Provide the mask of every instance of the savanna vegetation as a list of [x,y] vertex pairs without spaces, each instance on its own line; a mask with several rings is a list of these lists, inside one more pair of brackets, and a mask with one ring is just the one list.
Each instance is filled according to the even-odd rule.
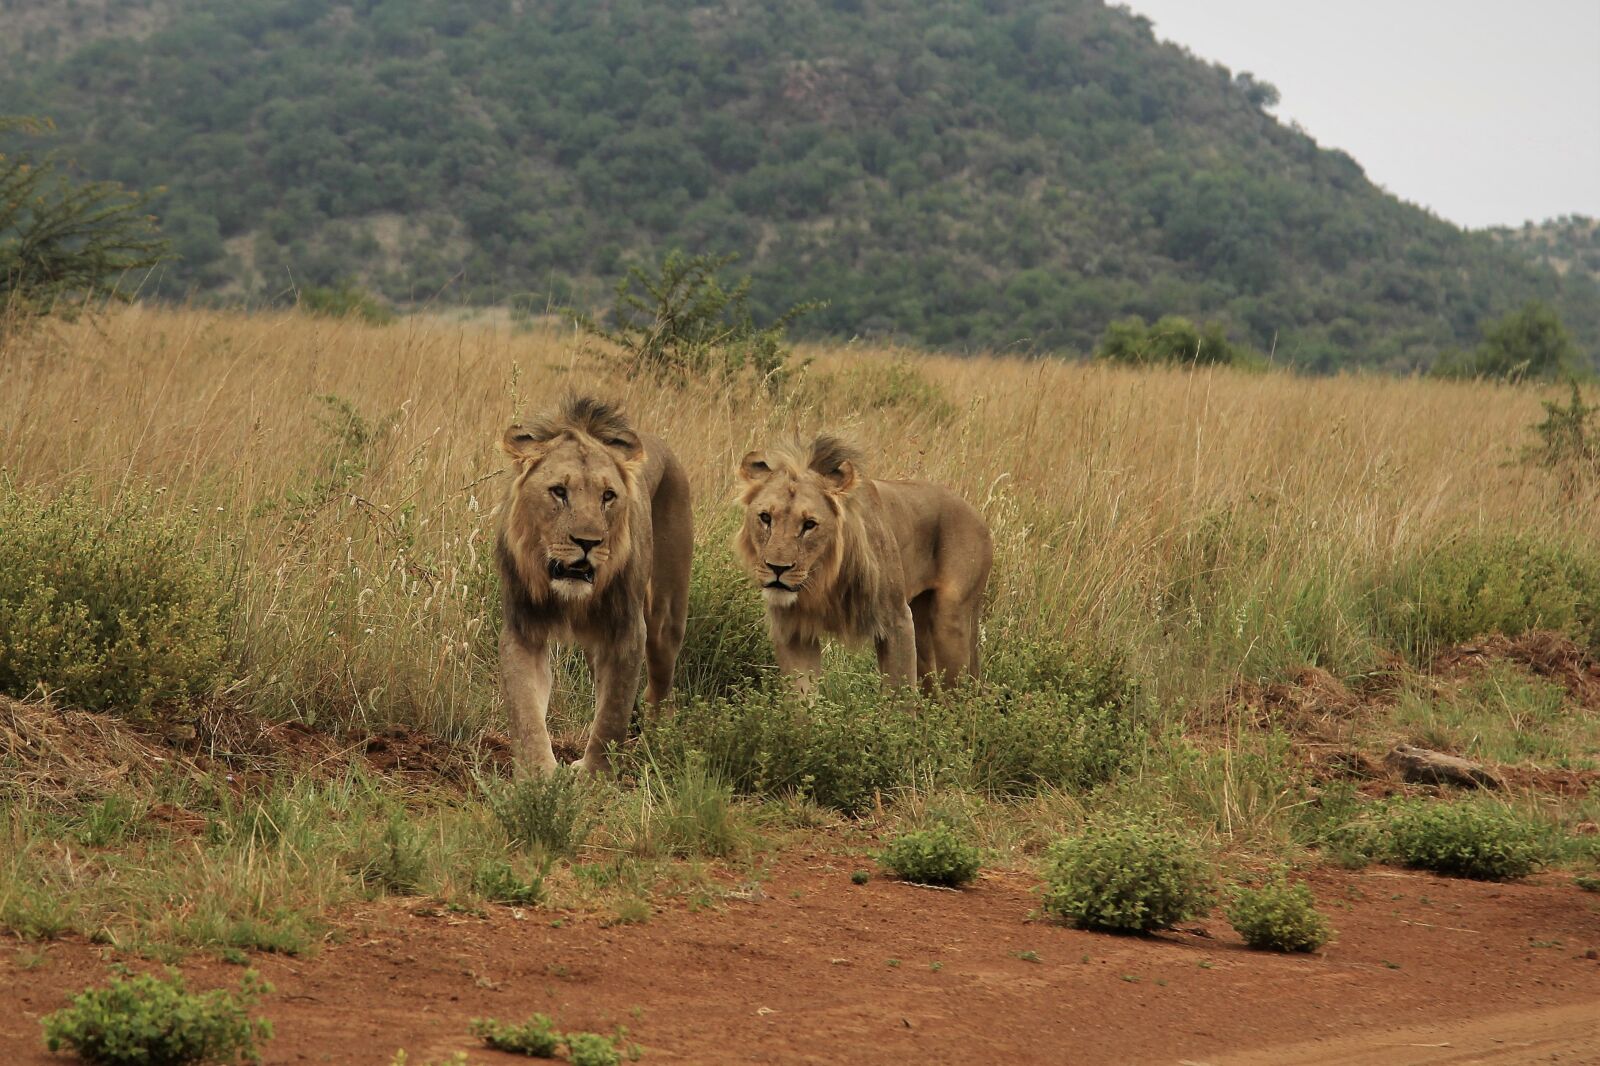
[[[312,953],[362,900],[420,895],[446,906],[575,909],[614,923],[647,922],[660,905],[711,906],[762,865],[792,835],[830,826],[839,845],[909,879],[957,885],[988,869],[1035,872],[1044,914],[1096,929],[1158,929],[1216,901],[1241,872],[1275,870],[1262,888],[1234,891],[1231,914],[1260,944],[1300,951],[1327,937],[1303,890],[1282,880],[1285,863],[1391,861],[1470,877],[1517,878],[1541,866],[1593,872],[1596,840],[1570,831],[1598,813],[1593,795],[1545,793],[1539,774],[1600,768],[1593,695],[1563,669],[1600,651],[1600,487],[1589,470],[1542,462],[1541,391],[1499,383],[1301,377],[1217,365],[920,358],[868,347],[773,348],[782,376],[640,367],[632,351],[565,333],[463,326],[433,315],[374,326],[358,313],[220,313],[141,306],[26,330],[0,373],[0,686],[0,926],[29,939],[81,933],[131,955]],[[503,464],[493,445],[505,423],[577,384],[611,395],[674,444],[696,487],[697,540],[690,623],[673,707],[636,723],[618,780],[507,781],[494,666],[498,602],[489,551]],[[804,700],[776,680],[759,604],[729,550],[735,461],[761,439],[826,424],[865,444],[874,473],[946,481],[981,508],[995,532],[997,564],[984,623],[985,683],[908,705],[883,698],[870,655],[831,648],[821,689]],[[1388,802],[1360,791],[1368,767],[1400,739],[1487,761],[1523,784],[1471,803]],[[558,748],[573,755],[592,706],[585,668],[562,658],[552,717]],[[1481,667],[1459,658],[1483,639],[1494,656]]]
[[1186,316],[1279,363],[1323,371],[1353,365],[1412,370],[1479,341],[1480,325],[1540,299],[1564,321],[1588,361],[1600,342],[1600,288],[1563,245],[1540,264],[1504,239],[1464,232],[1374,187],[1353,159],[1272,118],[1273,87],[1159,41],[1146,18],[1096,0],[682,3],[463,0],[336,4],[323,0],[130,0],[108,5],[7,0],[0,92],[8,110],[54,118],[56,131],[42,140],[0,137],[0,151],[59,149],[87,175],[161,193],[152,203],[177,253],[144,291],[279,303],[357,282],[391,302],[505,304],[524,312],[596,307],[629,262],[653,261],[673,246],[743,257],[757,319],[814,299],[827,304],[800,324],[813,335],[892,337],[950,350],[1091,351],[1111,321]]

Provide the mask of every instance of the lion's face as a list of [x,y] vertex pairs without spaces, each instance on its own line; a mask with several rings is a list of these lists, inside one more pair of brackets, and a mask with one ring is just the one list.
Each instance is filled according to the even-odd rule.
[[634,490],[634,474],[644,457],[642,445],[630,432],[604,441],[567,433],[543,441],[522,426],[513,425],[502,438],[502,448],[516,460],[506,533],[532,591],[545,589],[566,600],[586,600],[625,567],[629,557],[629,506]]
[[824,472],[794,465],[759,451],[746,456],[739,471],[746,485],[741,496],[745,509],[743,524],[735,543],[753,580],[759,585],[769,606],[791,608],[805,591],[824,595],[839,573],[842,557],[842,524],[844,520],[844,500],[855,484],[855,471],[848,461]]

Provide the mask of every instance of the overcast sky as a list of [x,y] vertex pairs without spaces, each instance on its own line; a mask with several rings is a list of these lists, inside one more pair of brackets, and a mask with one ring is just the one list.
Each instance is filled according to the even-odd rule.
[[1364,167],[1370,179],[1399,196],[1463,226],[1514,225],[1574,213],[1600,217],[1600,0],[1266,0],[1127,0],[1129,8],[1152,19],[1157,36],[1181,44],[1197,55],[1264,79],[1280,89],[1279,119],[1297,122],[1323,146],[1344,149]]

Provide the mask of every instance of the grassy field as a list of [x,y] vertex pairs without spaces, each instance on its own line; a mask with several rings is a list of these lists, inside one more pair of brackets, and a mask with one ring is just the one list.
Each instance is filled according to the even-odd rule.
[[[662,892],[708,903],[729,884],[707,872],[708,860],[758,875],[762,854],[794,833],[829,824],[840,847],[860,847],[889,825],[954,824],[999,864],[1030,864],[1049,839],[1102,809],[1160,811],[1239,863],[1306,859],[1372,806],[1356,785],[1320,771],[1323,755],[1373,758],[1401,739],[1536,771],[1600,766],[1596,708],[1525,654],[1440,670],[1437,654],[1483,635],[1542,633],[1580,660],[1600,647],[1600,497],[1520,458],[1542,413],[1536,389],[1427,381],[930,357],[859,346],[801,351],[809,363],[779,394],[719,381],[672,387],[622,374],[568,331],[493,329],[420,316],[382,327],[288,314],[254,316],[135,307],[71,324],[48,324],[13,344],[0,368],[0,515],[10,527],[0,569],[93,583],[96,616],[139,617],[161,635],[159,654],[122,648],[91,663],[41,589],[0,577],[0,626],[9,626],[10,735],[41,728],[45,707],[106,710],[201,757],[196,769],[6,790],[0,832],[0,924],[39,937],[74,929],[142,950],[310,950],[342,903],[379,893],[426,893],[465,905],[517,894],[641,921]],[[676,712],[644,726],[627,781],[504,795],[482,734],[500,729],[493,654],[499,605],[490,553],[504,466],[495,442],[506,423],[574,388],[611,397],[678,451],[696,491],[697,572]],[[942,480],[979,506],[995,531],[997,564],[983,632],[989,687],[907,713],[879,703],[869,662],[838,650],[819,701],[803,706],[774,684],[759,606],[729,552],[735,462],[776,434],[846,431],[872,456],[870,475]],[[220,722],[300,723],[329,744],[318,774],[228,780],[247,753]],[[1563,830],[1600,813],[1593,795],[1527,787],[1507,793],[1507,809],[1541,827],[1552,862],[1592,862],[1593,847]],[[361,763],[363,737],[404,733],[441,738],[461,752],[454,781],[392,780]],[[568,660],[551,717],[569,744],[588,723],[587,681]],[[138,586],[167,606],[147,617],[117,590]],[[6,757],[20,783],[37,750],[15,742]],[[569,814],[566,839],[545,838]]]

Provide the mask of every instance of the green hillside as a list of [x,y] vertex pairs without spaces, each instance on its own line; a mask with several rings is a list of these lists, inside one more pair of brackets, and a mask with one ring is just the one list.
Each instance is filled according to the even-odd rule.
[[88,174],[166,190],[157,205],[183,259],[165,270],[159,291],[270,299],[292,286],[356,277],[398,302],[593,303],[626,262],[671,248],[740,253],[763,310],[813,298],[829,301],[806,328],[842,335],[886,335],[950,349],[1085,350],[1116,316],[1176,313],[1223,320],[1234,338],[1308,368],[1426,366],[1441,348],[1474,342],[1480,322],[1538,296],[1556,306],[1586,353],[1600,348],[1600,294],[1592,278],[1543,266],[1481,234],[1468,234],[1374,188],[1354,160],[1271,118],[1272,87],[1157,42],[1147,21],[1094,0],[358,0],[232,0],[226,5],[183,0],[0,0],[0,110],[52,116],[57,146]]
[[1520,227],[1500,227],[1487,231],[1496,239],[1562,274],[1572,272],[1591,280],[1600,280],[1600,219],[1577,215],[1570,215],[1540,223],[1526,223]]

